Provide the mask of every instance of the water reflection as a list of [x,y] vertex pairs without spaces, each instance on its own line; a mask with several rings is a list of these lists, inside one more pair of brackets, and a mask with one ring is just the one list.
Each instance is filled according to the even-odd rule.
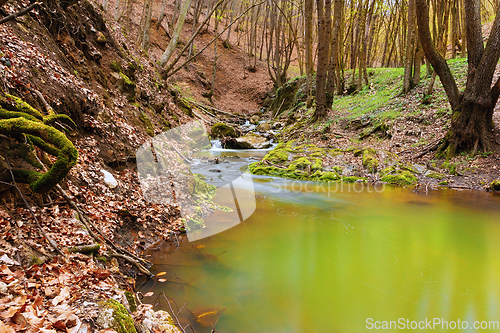
[[[259,192],[256,211],[248,220],[223,233],[192,243],[185,242],[179,250],[170,245],[160,251],[151,253],[157,271],[165,271],[170,282],[162,283],[147,282],[142,286],[143,291],[164,291],[181,306],[185,303],[189,309],[225,309],[217,325],[217,332],[357,332],[366,330],[366,319],[396,321],[400,318],[415,320],[439,318],[450,321],[500,320],[499,306],[500,240],[500,199],[487,193],[445,191],[416,194],[410,190],[387,188],[379,193],[374,191],[325,193],[298,193],[291,191],[274,191],[283,179],[255,181],[255,189]],[[210,332],[210,328],[197,325],[199,332]],[[185,319],[195,320],[192,314],[183,312]]]

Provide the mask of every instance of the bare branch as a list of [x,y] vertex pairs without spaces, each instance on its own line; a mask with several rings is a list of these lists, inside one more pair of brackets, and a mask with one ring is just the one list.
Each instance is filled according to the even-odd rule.
[[36,2],[34,3],[22,10],[12,14],[8,16],[1,19],[0,20],[0,24],[2,24],[12,20],[20,16],[24,15],[28,13],[32,10],[37,6],[43,4],[40,2]]

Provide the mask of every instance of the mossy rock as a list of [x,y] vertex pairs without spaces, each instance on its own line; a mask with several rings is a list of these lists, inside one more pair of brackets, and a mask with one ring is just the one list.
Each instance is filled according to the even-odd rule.
[[222,123],[219,122],[214,124],[211,129],[211,134],[213,138],[231,137],[235,138],[238,136],[236,130],[232,127],[226,124]]
[[425,177],[431,178],[434,179],[441,180],[445,178],[446,176],[438,172],[432,171],[433,170],[429,170],[425,173]]
[[319,179],[320,181],[331,182],[339,181],[341,178],[341,176],[335,172],[324,172]]
[[379,162],[375,157],[377,153],[373,148],[368,148],[363,151],[362,162],[363,167],[367,169],[370,173],[376,173],[378,168]]
[[305,157],[298,157],[291,163],[290,164],[287,169],[288,171],[293,172],[298,169],[301,170],[305,170],[307,167],[312,165],[311,161],[310,161]]
[[500,191],[500,180],[497,180],[493,181],[490,185],[489,190],[492,191]]
[[131,316],[123,305],[117,301],[113,299],[109,299],[99,303],[101,310],[97,318],[96,322],[101,326],[106,329],[112,329],[119,333],[136,333],[136,330],[134,326],[134,322]]
[[400,186],[411,185],[415,184],[417,181],[417,177],[410,172],[406,170],[403,171],[396,174],[389,174],[382,177],[381,180],[382,181],[392,185],[396,185]]
[[288,161],[288,153],[283,149],[277,149],[275,148],[266,155],[263,159],[264,160],[268,161],[274,164],[277,164],[282,163]]

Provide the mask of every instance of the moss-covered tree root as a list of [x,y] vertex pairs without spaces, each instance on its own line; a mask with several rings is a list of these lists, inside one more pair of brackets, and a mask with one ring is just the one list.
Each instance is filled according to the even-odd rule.
[[56,161],[46,173],[41,173],[31,170],[14,170],[14,174],[17,182],[24,183],[28,183],[33,191],[39,193],[43,193],[48,191],[61,181],[68,173],[71,168],[76,164],[78,156],[78,152],[71,142],[63,133],[51,126],[56,122],[61,122],[70,126],[76,127],[73,121],[66,115],[60,115],[50,114],[44,117],[40,112],[19,98],[11,95],[7,95],[0,98],[0,105],[6,109],[0,109],[0,133],[9,136],[18,138],[26,135],[29,142],[49,154],[57,157]]

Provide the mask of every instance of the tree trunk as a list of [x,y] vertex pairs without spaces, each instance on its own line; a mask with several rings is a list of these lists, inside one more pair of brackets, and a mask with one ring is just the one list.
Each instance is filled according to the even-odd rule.
[[413,83],[411,79],[413,75],[412,71],[415,60],[414,56],[415,54],[415,25],[414,21],[415,15],[415,0],[409,0],[408,5],[408,21],[406,53],[406,61],[404,74],[403,89],[404,94],[408,93],[412,88],[412,83]]
[[190,6],[191,0],[184,0],[181,7],[180,14],[175,27],[172,37],[169,44],[160,59],[158,64],[162,67],[165,66],[172,55],[175,49],[180,36],[180,35],[184,22],[186,16]]
[[312,30],[313,8],[313,0],[305,0],[304,3],[305,21],[304,19],[305,27],[305,47],[306,79],[307,101],[306,105],[309,109],[312,105],[312,80],[313,70],[312,39]]
[[500,88],[500,80],[491,88],[493,76],[500,56],[500,8],[497,12],[486,47],[483,47],[482,38],[478,40],[474,38],[481,35],[480,9],[479,1],[465,1],[469,69],[466,87],[462,95],[459,91],[455,81],[445,60],[436,50],[431,42],[429,26],[429,11],[426,0],[416,0],[418,29],[421,42],[427,59],[431,62],[445,89],[453,112],[450,130],[448,132],[443,143],[437,153],[449,157],[461,151],[471,151],[475,153],[480,150],[486,151],[490,148],[488,132],[493,126],[492,119],[493,109],[497,102]]
[[326,38],[327,34],[325,7],[325,0],[317,0],[318,34],[318,46],[317,48],[318,60],[316,78],[316,108],[313,116],[315,120],[323,119],[327,115],[326,96],[326,81],[328,58],[328,54],[329,42]]

